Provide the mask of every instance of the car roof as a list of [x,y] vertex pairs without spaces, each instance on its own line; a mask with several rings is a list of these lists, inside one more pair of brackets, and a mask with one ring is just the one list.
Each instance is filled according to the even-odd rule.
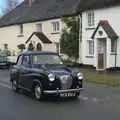
[[49,51],[26,51],[19,54],[20,55],[28,55],[41,54],[54,54],[58,55],[58,53]]

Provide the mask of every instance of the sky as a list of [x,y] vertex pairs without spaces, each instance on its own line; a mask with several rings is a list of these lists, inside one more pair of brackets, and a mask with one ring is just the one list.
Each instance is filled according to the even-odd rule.
[[[2,8],[5,7],[4,2],[4,0],[0,0],[0,9],[1,7]],[[0,14],[2,14],[2,13],[1,9],[0,10]]]
[[[1,7],[2,8],[6,7],[5,6],[5,2],[4,4],[5,0],[0,0],[0,16],[2,13]],[[20,0],[21,3],[23,0]]]

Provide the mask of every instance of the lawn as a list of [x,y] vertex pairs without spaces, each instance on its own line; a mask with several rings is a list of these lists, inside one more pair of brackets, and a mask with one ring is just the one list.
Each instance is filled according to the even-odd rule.
[[84,76],[84,80],[85,82],[89,82],[94,83],[103,84],[115,87],[120,87],[120,74],[110,74],[112,73],[107,74],[101,73],[103,74],[98,73],[94,70],[91,68],[79,68],[78,71],[82,72]]

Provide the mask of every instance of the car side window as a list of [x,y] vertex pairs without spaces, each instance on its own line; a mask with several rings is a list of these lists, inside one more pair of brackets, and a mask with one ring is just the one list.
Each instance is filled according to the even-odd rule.
[[30,57],[29,56],[25,56],[24,55],[22,64],[26,66],[29,66],[30,64]]
[[17,65],[21,65],[22,61],[22,57],[23,59],[22,55],[21,55],[18,60],[17,63]]

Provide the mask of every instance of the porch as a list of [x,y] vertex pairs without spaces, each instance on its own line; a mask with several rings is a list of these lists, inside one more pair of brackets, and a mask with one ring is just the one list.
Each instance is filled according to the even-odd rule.
[[97,71],[104,71],[109,68],[117,67],[117,53],[118,41],[118,37],[117,33],[116,33],[108,22],[109,21],[100,21],[91,38],[94,39],[94,66],[95,66]]

